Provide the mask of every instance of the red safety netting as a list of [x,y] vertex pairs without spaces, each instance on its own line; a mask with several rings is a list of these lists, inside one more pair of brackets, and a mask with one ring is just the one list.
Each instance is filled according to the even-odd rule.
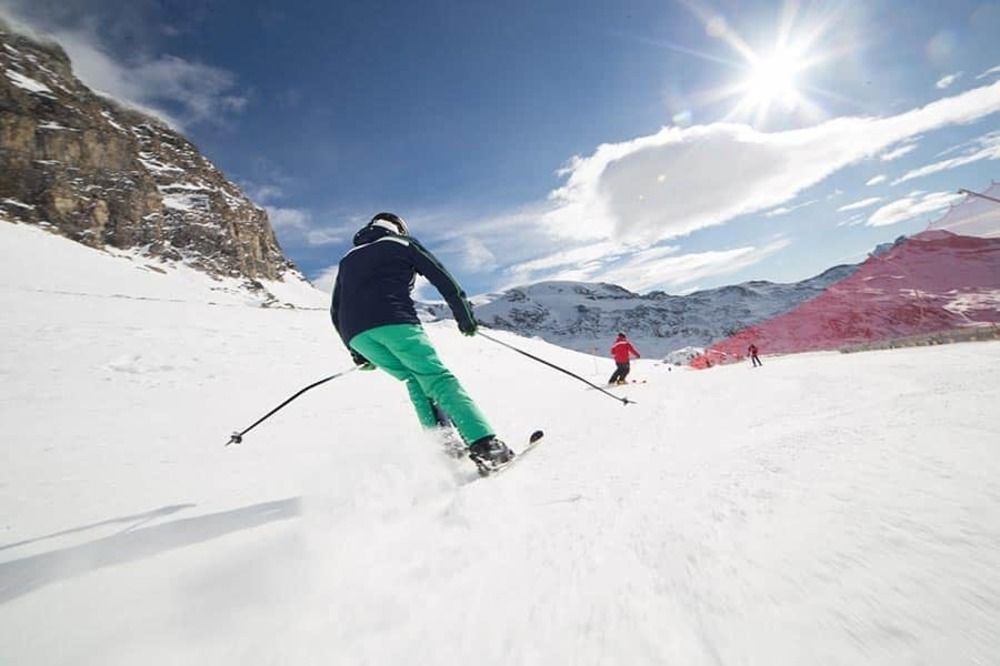
[[952,206],[944,216],[928,225],[928,230],[946,230],[961,235],[983,237],[1000,237],[1000,183],[993,182],[987,190],[979,194],[967,194],[964,200]]
[[967,326],[1000,323],[1000,238],[984,238],[958,235],[942,230],[930,230],[904,240],[882,255],[869,257],[855,273],[832,285],[820,295],[783,314],[713,344],[690,364],[699,368],[746,359],[748,344],[755,343],[761,354],[839,349],[844,346],[934,332]]

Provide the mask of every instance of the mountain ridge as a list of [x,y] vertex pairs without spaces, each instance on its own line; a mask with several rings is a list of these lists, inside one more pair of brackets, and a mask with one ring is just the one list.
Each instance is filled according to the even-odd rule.
[[[591,283],[568,281],[545,281],[478,297],[474,301],[476,318],[486,326],[541,339],[573,350],[604,356],[616,333],[625,332],[645,356],[664,357],[680,349],[704,347],[741,329],[782,313],[821,293],[832,284],[848,276],[856,269],[856,265],[844,264],[829,268],[817,275],[798,282],[784,283],[756,280],[704,290],[681,296],[659,291],[639,294],[612,283]],[[446,305],[424,303],[420,308],[431,320],[451,317]]]

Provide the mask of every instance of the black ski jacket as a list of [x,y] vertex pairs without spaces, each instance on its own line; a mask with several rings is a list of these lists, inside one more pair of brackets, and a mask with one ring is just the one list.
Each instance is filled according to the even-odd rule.
[[423,275],[434,285],[448,303],[462,332],[475,331],[476,325],[471,306],[459,285],[434,256],[413,237],[399,235],[377,227],[369,227],[361,230],[355,237],[356,245],[341,259],[332,297],[331,312],[332,322],[346,346],[358,334],[376,327],[391,324],[420,324],[411,295],[416,273]]

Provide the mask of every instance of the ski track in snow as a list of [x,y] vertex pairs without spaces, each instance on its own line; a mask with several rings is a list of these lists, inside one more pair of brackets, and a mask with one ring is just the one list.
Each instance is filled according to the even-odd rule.
[[[29,241],[0,224],[0,334],[6,342],[0,350],[0,664],[915,664],[990,664],[1000,655],[1000,425],[997,421],[999,343],[976,343],[847,355],[824,353],[764,359],[764,367],[731,366],[695,373],[637,360],[632,376],[647,382],[615,389],[640,404],[626,406],[482,338],[466,339],[446,322],[427,327],[438,349],[510,444],[521,449],[533,428],[547,434],[531,457],[499,478],[476,481],[471,463],[446,459],[419,431],[401,384],[379,373],[353,373],[305,394],[230,448],[225,440],[300,388],[351,363],[322,312],[241,307],[237,296],[208,292],[194,282],[177,292],[154,286],[174,278],[136,271],[128,262],[93,253],[97,273],[50,265],[33,244],[36,274],[8,259]],[[512,343],[601,383],[613,363],[497,332]],[[155,295],[180,301],[76,298],[52,290]],[[45,248],[68,240],[31,237]]]

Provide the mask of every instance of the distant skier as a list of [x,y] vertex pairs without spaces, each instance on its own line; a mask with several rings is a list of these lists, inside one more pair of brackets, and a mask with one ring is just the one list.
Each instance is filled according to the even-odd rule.
[[640,354],[628,340],[624,332],[619,332],[616,341],[611,348],[611,353],[616,363],[616,369],[609,380],[608,384],[622,384],[626,383],[626,378],[630,371],[630,361],[631,357],[640,358]]
[[469,456],[481,470],[491,471],[510,461],[515,455],[496,435],[492,427],[452,373],[443,365],[420,324],[411,295],[417,273],[426,277],[447,301],[462,333],[470,337],[477,332],[477,323],[464,293],[455,280],[432,254],[410,235],[407,225],[398,215],[383,212],[378,214],[353,237],[353,248],[341,259],[332,297],[331,314],[333,324],[360,369],[380,368],[405,383],[418,418],[423,428],[434,429],[442,424],[441,410],[452,421],[468,447]]
[[753,343],[751,343],[748,348],[748,353],[751,359],[752,363],[752,367],[757,367],[762,365],[762,364],[758,356],[758,350],[757,346]]

